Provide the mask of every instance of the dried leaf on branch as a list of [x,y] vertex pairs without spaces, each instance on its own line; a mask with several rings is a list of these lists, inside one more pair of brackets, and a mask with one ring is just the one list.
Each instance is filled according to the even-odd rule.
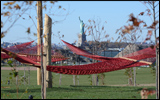
[[4,37],[4,33],[2,31],[1,36],[2,39]]
[[146,28],[150,28],[155,29],[155,27],[159,22],[158,21],[154,21],[151,26],[150,26]]
[[142,12],[138,15],[144,15],[144,12]]
[[130,30],[129,30],[125,28],[125,29],[122,30],[122,32],[123,34],[128,33],[130,33]]
[[60,9],[61,7],[62,6],[57,7]]
[[21,8],[17,3],[16,6],[13,7],[17,9],[16,10],[20,9],[18,10],[22,9]]
[[1,12],[1,16],[3,14],[3,16],[10,16],[11,13],[8,11],[4,13],[2,13]]
[[30,27],[29,27],[26,32],[29,34],[30,34]]
[[6,3],[2,4],[6,6],[10,3],[9,2]]
[[3,26],[3,22],[1,20],[1,29]]
[[134,17],[133,13],[132,13],[129,15],[130,19],[128,20],[133,22],[133,25],[138,27],[140,24],[141,23],[143,23],[143,21],[138,21],[138,19]]
[[109,37],[108,33],[106,36],[105,34],[105,38]]
[[33,36],[37,36],[37,34],[36,33],[32,33],[35,35]]
[[152,34],[152,30],[148,30],[148,32],[147,36],[151,36]]
[[145,39],[145,41],[150,40],[150,37],[149,37]]

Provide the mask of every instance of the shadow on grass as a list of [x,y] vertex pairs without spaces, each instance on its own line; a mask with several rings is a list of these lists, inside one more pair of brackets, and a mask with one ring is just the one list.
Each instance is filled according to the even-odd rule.
[[[75,92],[85,92],[83,91],[88,92],[92,91],[99,92],[139,92],[144,88],[142,87],[133,87],[125,86],[127,87],[113,86],[87,86],[83,85],[85,86],[81,85],[77,86],[76,84],[76,86],[72,85],[69,86],[71,87],[57,87],[47,88],[47,92],[63,92],[61,91],[66,92],[70,92],[68,91]],[[33,87],[35,88],[28,87],[27,91],[30,92],[41,92],[41,87]],[[17,93],[17,89],[4,89],[2,90],[0,91],[2,92]],[[24,93],[26,89],[20,88],[18,90],[19,93]],[[156,88],[152,87],[154,88],[150,87],[146,89],[152,90]]]
[[[51,88],[47,88],[47,92],[53,92],[57,91],[58,92],[63,92],[61,91],[66,92],[70,91],[74,92],[79,91],[77,92],[82,92],[85,90],[73,88],[69,87],[68,88],[64,87],[53,87]],[[29,92],[40,92],[41,90],[41,88],[30,88],[26,90]],[[17,89],[4,89],[6,90],[1,90],[1,92],[5,92],[8,93],[6,92],[13,93],[17,93]],[[20,89],[19,87],[18,92],[19,93],[24,93],[26,89]]]
[[[74,87],[83,88],[87,88],[85,89],[90,88],[99,88],[100,89],[101,88],[105,88],[107,89],[103,92],[140,92],[143,88],[144,87],[139,87],[127,86],[123,87],[125,86],[121,87],[123,86],[94,86],[80,85],[76,86],[78,85],[73,86],[75,85],[70,85],[70,87]],[[153,87],[149,87],[146,89],[151,90],[155,90],[155,88]],[[98,93],[98,89],[96,90]]]
[[94,86],[82,85],[70,85],[70,87],[76,87],[89,88],[134,88],[136,87],[128,86]]
[[63,92],[61,91],[66,92],[70,91],[77,92],[75,91],[81,92],[85,90],[83,90],[79,88],[79,89],[71,87],[54,87],[52,88],[48,88],[47,91],[58,91]]

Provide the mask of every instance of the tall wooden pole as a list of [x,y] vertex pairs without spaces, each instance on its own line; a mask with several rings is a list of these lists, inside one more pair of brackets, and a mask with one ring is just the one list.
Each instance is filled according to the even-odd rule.
[[43,50],[42,52],[43,44],[43,40],[42,36],[43,32],[43,27],[42,12],[42,1],[37,1],[37,30],[38,44],[37,45],[41,44],[41,46],[40,47],[42,48],[40,48],[38,47],[37,53],[41,55],[41,69],[37,69],[37,81],[38,85],[41,85],[41,93],[42,99],[46,99],[44,97],[44,81],[43,83],[44,77],[43,62]]
[[[157,99],[159,99],[159,50],[157,50],[157,80],[158,78],[157,82],[158,80],[157,85],[157,93],[158,91],[157,95]],[[158,47],[158,49],[159,49],[159,48]]]
[[[40,55],[40,50],[41,52],[40,48],[41,49],[39,45],[38,47],[38,45],[42,44],[41,43],[41,35],[43,34],[43,30],[41,28],[43,27],[42,16],[42,1],[37,1],[37,44],[38,48],[37,46],[37,55]],[[41,85],[41,69],[39,68],[37,68],[37,85]]]
[[[159,51],[158,49],[160,48],[156,47],[156,99],[159,99],[159,66],[158,61],[159,63],[158,57],[158,52],[159,54],[158,50]],[[155,15],[155,3],[154,2],[156,1],[152,1],[153,11],[153,15],[154,23],[156,18]],[[157,44],[156,33],[156,26],[154,30],[155,40],[155,44]]]
[[50,71],[46,71],[46,65],[51,65],[51,33],[52,23],[52,19],[46,14],[45,13],[45,17],[44,32],[44,46],[45,50],[44,48],[45,51],[43,51],[47,54],[46,55],[45,57],[44,55],[45,59],[43,59],[47,61],[42,63],[45,63],[44,70],[45,75],[44,73],[44,75],[46,79],[45,81],[46,83],[46,87],[51,88],[52,88],[52,73]]

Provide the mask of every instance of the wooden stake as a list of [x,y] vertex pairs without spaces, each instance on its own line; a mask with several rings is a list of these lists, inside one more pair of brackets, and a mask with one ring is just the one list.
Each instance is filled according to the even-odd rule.
[[52,73],[50,71],[46,71],[46,67],[47,65],[51,65],[51,33],[52,23],[52,19],[46,14],[45,13],[45,17],[44,32],[44,45],[45,49],[43,49],[47,51],[45,51],[46,57],[45,56],[46,62],[44,62],[45,64],[44,68],[45,72],[45,75],[44,75],[46,79],[45,81],[46,83],[46,87],[51,88],[52,88]]
[[43,51],[43,64],[44,76],[44,80],[42,80],[44,85],[44,99],[46,99],[46,64],[47,60],[46,53],[46,46],[44,44]]
[[[61,82],[62,74],[60,74],[59,82],[59,86],[61,86]],[[61,62],[61,67],[62,65],[62,60]]]

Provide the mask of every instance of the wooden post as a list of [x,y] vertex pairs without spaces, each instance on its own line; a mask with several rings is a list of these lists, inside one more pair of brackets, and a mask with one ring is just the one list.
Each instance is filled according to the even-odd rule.
[[25,67],[24,70],[24,85],[25,83],[25,77],[26,79],[25,74]]
[[[95,74],[92,74],[92,84],[94,87],[95,83]],[[95,60],[93,58],[93,63],[95,63]]]
[[98,76],[96,73],[96,79],[95,77],[96,82],[96,86],[98,86],[98,78],[97,80]]
[[46,99],[46,70],[47,58],[47,54],[46,53],[47,49],[45,44],[44,43],[43,50],[43,64],[44,76],[44,80],[42,80],[44,85],[44,99]]
[[[37,45],[39,45],[41,44],[41,37],[43,33],[43,30],[41,28],[43,27],[42,16],[42,1],[37,1]],[[42,84],[41,81],[42,81],[41,78],[42,77],[41,73],[41,69],[39,68],[37,68],[37,85],[41,85]],[[40,55],[40,48],[41,50],[40,46],[38,46],[37,49],[37,55]]]
[[46,60],[45,58],[46,62],[44,62],[46,66],[44,66],[44,71],[45,69],[44,73],[45,71],[45,75],[44,75],[46,79],[45,82],[46,80],[46,87],[51,88],[52,88],[52,73],[50,71],[46,71],[46,67],[47,65],[51,65],[51,33],[52,23],[52,19],[46,14],[45,13],[45,17],[44,32],[44,45],[45,49],[43,49],[47,51],[43,51],[46,53],[46,58],[45,56]]
[[[16,62],[15,58],[14,60],[13,58],[14,62],[14,66],[17,72],[18,72]],[[18,74],[16,77],[16,85],[18,85]]]
[[[156,46],[156,99],[159,99],[159,57],[158,59],[159,55],[159,47]],[[155,1],[152,1],[152,5],[153,9],[152,7],[153,11],[153,17],[154,21],[153,22],[157,21],[156,20],[156,16],[154,15],[156,15],[155,10],[156,5],[155,7]],[[156,25],[154,31],[155,40],[155,44],[157,44],[157,40],[156,37],[157,39],[156,34]],[[159,29],[159,28],[158,27],[158,29]]]
[[16,77],[16,85],[18,85],[18,74]]
[[[75,78],[75,75],[73,75],[73,84],[76,85],[75,80],[76,82]],[[73,65],[76,65],[74,63],[73,61]]]
[[[60,74],[59,82],[59,86],[61,86],[61,82],[62,74]],[[61,62],[61,67],[62,65],[62,60]]]
[[134,86],[136,86],[136,67],[134,67]]
[[42,36],[43,32],[43,27],[42,12],[42,1],[37,1],[37,35],[38,41],[37,45],[39,45],[40,43],[41,46],[37,48],[37,55],[40,55],[41,59],[41,70],[39,67],[37,70],[37,85],[41,85],[41,93],[42,99],[46,99],[45,98],[44,94],[45,96],[44,89],[44,81],[43,83],[44,77],[43,62],[43,50],[42,52],[43,40]]
[[78,86],[79,84],[79,75],[77,75],[77,76]]
[[[158,100],[159,98],[159,51],[158,49],[157,51],[157,59],[158,57],[157,62],[157,78],[158,76],[157,81],[158,81],[157,84],[157,93],[158,91],[157,96]],[[159,49],[159,47],[157,48]]]
[[73,85],[75,85],[75,75],[73,75]]
[[28,73],[28,83],[30,86],[30,68],[29,66]]
[[[136,86],[136,67],[132,68],[134,69],[134,86]],[[137,51],[137,48],[135,44],[135,48],[133,47],[134,48],[133,51],[133,52]],[[133,54],[133,56],[134,56],[134,55]]]

